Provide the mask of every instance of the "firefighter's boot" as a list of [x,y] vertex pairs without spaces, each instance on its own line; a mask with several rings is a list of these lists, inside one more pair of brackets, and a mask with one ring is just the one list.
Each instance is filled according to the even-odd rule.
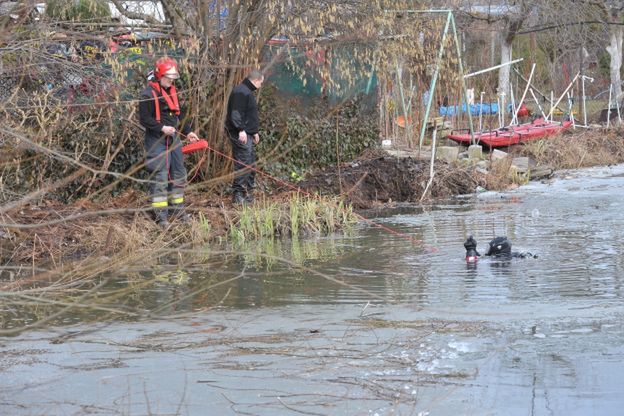
[[177,204],[170,204],[170,209],[173,221],[178,221],[183,223],[187,223],[191,220],[191,216],[186,210],[184,202]]
[[155,208],[153,211],[154,220],[160,227],[164,229],[168,228],[170,224],[168,220],[168,209],[166,208]]

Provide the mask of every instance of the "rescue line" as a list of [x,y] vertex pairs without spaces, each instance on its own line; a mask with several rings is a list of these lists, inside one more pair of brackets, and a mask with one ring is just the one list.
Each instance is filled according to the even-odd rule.
[[[354,212],[354,215],[368,224],[383,230],[389,233],[406,239],[415,245],[423,246],[425,249],[431,252],[438,252],[437,248],[430,246],[426,246],[422,240],[416,239],[409,235],[395,230],[389,227],[377,223],[359,214]],[[318,196],[306,191],[299,187],[289,182],[282,180],[256,168],[255,167],[238,162],[246,168],[251,170],[263,176],[268,178],[277,183],[285,186],[293,190],[312,198],[318,198]],[[236,161],[232,157],[217,150],[212,148],[205,139],[200,139],[199,141],[185,145],[184,147],[189,146],[190,149],[195,149],[190,152],[201,150],[207,150],[232,161]],[[184,137],[187,137],[182,132],[178,131],[177,133]],[[197,144],[198,142],[204,142],[198,145]]]

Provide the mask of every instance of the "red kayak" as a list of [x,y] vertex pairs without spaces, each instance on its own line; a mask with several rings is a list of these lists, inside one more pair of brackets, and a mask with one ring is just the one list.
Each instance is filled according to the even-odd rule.
[[[474,143],[489,146],[490,148],[499,147],[504,147],[516,144],[530,141],[557,134],[566,129],[573,124],[571,121],[559,122],[548,122],[541,118],[529,123],[516,126],[510,126],[499,129],[474,134]],[[459,134],[453,132],[446,137],[460,143],[471,144],[472,140],[469,131],[467,133]]]

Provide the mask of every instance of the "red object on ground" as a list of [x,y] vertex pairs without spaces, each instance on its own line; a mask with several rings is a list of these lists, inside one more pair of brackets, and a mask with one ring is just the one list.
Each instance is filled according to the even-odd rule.
[[197,151],[207,149],[208,147],[208,141],[202,139],[192,143],[183,146],[181,151],[185,154],[187,154],[192,153]]
[[[557,134],[566,129],[573,124],[571,121],[559,122],[548,122],[540,117],[531,123],[514,126],[510,126],[499,129],[474,134],[474,139],[476,143],[488,146],[491,148],[498,147],[503,147],[534,140]],[[464,134],[451,134],[446,137],[463,144],[471,144],[471,136],[469,132]]]
[[529,110],[526,106],[525,104],[522,104],[518,110],[517,115],[519,117],[525,117],[530,115],[530,111]]

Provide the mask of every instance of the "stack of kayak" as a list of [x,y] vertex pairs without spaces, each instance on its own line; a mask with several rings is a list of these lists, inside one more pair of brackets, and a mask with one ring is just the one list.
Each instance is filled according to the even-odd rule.
[[[498,129],[478,133],[474,132],[474,143],[489,146],[490,148],[499,147],[503,147],[526,142],[558,134],[572,125],[572,121],[557,122],[555,121],[547,121],[542,118],[538,118],[531,123],[505,127]],[[462,144],[471,144],[472,138],[469,130],[462,130],[462,133],[456,130],[446,137]]]

